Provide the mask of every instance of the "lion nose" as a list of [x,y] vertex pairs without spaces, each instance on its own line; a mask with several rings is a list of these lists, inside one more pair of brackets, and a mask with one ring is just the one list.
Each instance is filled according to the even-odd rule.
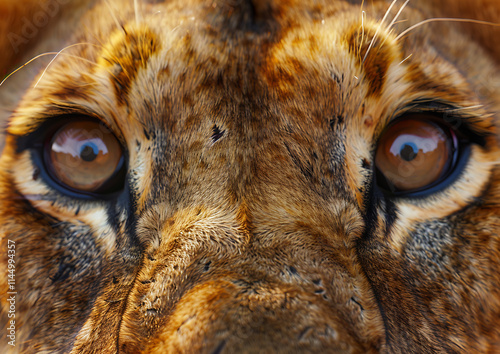
[[176,305],[160,335],[152,342],[148,352],[164,353],[169,352],[231,353],[242,352],[369,352],[371,348],[359,346],[365,341],[359,337],[364,331],[356,333],[352,323],[347,323],[339,311],[318,301],[319,293],[307,293],[290,285],[267,283],[260,281],[247,281],[226,276],[196,286],[186,293]]

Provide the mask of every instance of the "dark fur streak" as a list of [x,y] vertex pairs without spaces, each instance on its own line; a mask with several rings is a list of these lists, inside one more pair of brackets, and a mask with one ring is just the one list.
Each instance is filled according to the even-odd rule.
[[370,178],[367,182],[366,180],[364,201],[365,213],[363,216],[364,222],[364,230],[360,238],[356,240],[355,245],[356,254],[362,269],[372,289],[380,313],[383,320],[386,346],[389,347],[391,340],[391,335],[387,329],[388,319],[381,300],[380,295],[376,290],[376,284],[374,284],[367,272],[370,260],[368,259],[375,242],[373,235],[378,225],[377,218],[377,202],[380,198],[382,196],[380,191],[376,187],[374,178]]
[[303,162],[301,158],[290,148],[288,144],[285,143],[285,145],[289,154],[289,155],[294,163],[300,170],[303,176],[307,178],[308,180],[312,180],[314,177],[313,168],[310,162],[309,163],[305,162]]
[[40,174],[40,169],[38,167],[34,167],[32,178],[35,182],[37,180]]
[[311,326],[308,326],[304,328],[299,335],[298,338],[299,341],[309,332],[313,329],[312,328]]
[[216,125],[214,124],[212,128],[212,131],[213,133],[211,137],[212,138],[212,142],[214,143],[224,136],[225,132],[224,130],[220,130],[220,128]]
[[352,303],[353,302],[357,305],[358,305],[361,311],[364,311],[364,307],[353,297],[351,299]]
[[66,261],[69,257],[65,255],[64,254],[61,258],[58,269],[57,273],[52,277],[48,277],[52,282],[53,283],[57,282],[61,282],[69,278],[71,274],[75,271],[75,266],[72,264]]
[[212,352],[212,354],[220,354],[225,346],[226,345],[226,341],[224,339]]
[[380,200],[384,197],[381,191],[376,187],[374,178],[370,178],[364,185],[365,194],[364,199],[364,204],[365,213],[363,216],[365,227],[365,231],[363,234],[362,239],[368,239],[372,236],[373,232],[378,226],[378,215],[377,210],[380,204]]
[[385,198],[385,211],[384,209],[385,223],[386,235],[389,235],[392,227],[394,223],[397,218],[397,209],[395,203],[389,198]]
[[294,275],[298,275],[298,272],[296,268],[292,266],[288,266],[290,273]]
[[341,124],[344,122],[344,119],[342,115],[336,115],[336,116],[331,119],[330,119],[329,123],[331,130],[334,130],[336,125]]
[[342,73],[342,78],[338,78],[340,77],[335,74],[332,74],[332,75],[333,80],[338,84],[336,85],[341,86],[344,78],[344,76]]

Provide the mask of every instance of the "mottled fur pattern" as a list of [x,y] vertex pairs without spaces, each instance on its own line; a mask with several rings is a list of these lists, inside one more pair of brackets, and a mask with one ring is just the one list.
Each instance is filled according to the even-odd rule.
[[[500,22],[500,7],[496,0],[417,0],[396,2],[388,12],[391,1],[319,0],[143,0],[31,1],[21,8],[16,0],[1,1],[0,48],[3,54],[0,63],[4,76],[38,54],[55,50],[58,54],[37,59],[8,78],[0,88],[4,113],[9,119],[0,166],[0,351],[36,353],[241,352],[339,352],[368,353],[500,352],[500,74],[500,31],[494,25],[457,21],[421,22],[436,17]],[[378,139],[392,119],[416,108],[439,112],[456,127],[464,126],[475,138],[461,175],[437,192],[418,198],[395,198],[380,192],[375,183],[374,155]],[[36,155],[30,143],[42,127],[58,119],[74,120],[84,116],[101,120],[114,133],[126,151],[127,173],[124,191],[110,199],[81,199],[54,189],[34,161]],[[15,348],[9,342],[8,246],[15,241]],[[22,37],[27,21],[36,27],[32,38]],[[42,9],[47,15],[47,23],[33,20]]]

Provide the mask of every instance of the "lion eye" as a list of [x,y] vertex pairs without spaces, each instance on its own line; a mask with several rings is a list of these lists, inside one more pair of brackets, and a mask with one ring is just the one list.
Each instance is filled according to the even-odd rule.
[[449,175],[454,167],[458,145],[456,135],[452,129],[425,115],[411,115],[394,123],[388,127],[382,135],[379,141],[375,157],[375,163],[383,188],[397,193],[421,191],[432,187],[439,183]]
[[114,135],[100,123],[93,121],[79,121],[65,124],[58,129],[46,145],[45,154],[45,163],[54,180],[61,185],[77,192],[98,193],[106,193],[112,179],[121,169],[123,165],[123,152],[120,144]]

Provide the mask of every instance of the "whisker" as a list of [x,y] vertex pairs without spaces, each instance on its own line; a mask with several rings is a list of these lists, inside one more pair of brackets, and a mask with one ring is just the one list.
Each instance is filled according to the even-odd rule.
[[28,65],[32,62],[41,57],[48,55],[53,55],[58,53],[54,52],[48,52],[46,53],[40,54],[31,59],[15,70],[6,76],[0,83],[0,87],[2,86],[4,82],[14,74]]
[[366,12],[363,10],[361,13],[361,20],[362,34],[360,44],[358,51],[359,52],[361,52],[361,48],[363,44],[364,40],[364,21],[366,17]]
[[[36,88],[48,69],[58,56],[64,51],[70,48],[81,45],[92,45],[98,47],[98,46],[91,43],[75,43],[77,44],[70,45],[62,49],[58,52],[56,54],[45,68],[42,73],[41,75],[33,87],[34,88]],[[64,54],[70,57],[77,58],[92,64],[93,65],[95,65],[95,63],[89,60],[82,57],[76,56],[69,54]]]
[[[52,55],[56,55],[50,62],[44,71],[44,74],[50,64],[54,61],[55,57],[56,57],[60,54],[85,61],[93,65],[96,65],[96,63],[82,57],[65,53],[61,53],[66,49],[76,46],[81,45],[89,45],[97,47],[102,47],[95,44],[83,42],[82,43],[78,43],[65,47],[61,51],[57,52],[47,52],[39,54],[29,60],[9,74],[0,82],[0,88],[4,83],[8,79],[13,75],[34,61],[42,57]],[[38,80],[37,82],[37,83],[41,80]]]
[[408,22],[408,19],[401,19],[403,20],[399,20],[395,22],[394,23],[394,24],[398,24]]
[[402,60],[398,65],[404,64],[403,63],[410,58],[413,54],[408,55],[404,60]]
[[[402,5],[392,21],[387,28],[390,29],[389,34],[391,34],[392,36],[393,31],[392,27],[396,22],[399,17],[409,2],[411,0],[406,0],[406,2]],[[380,47],[383,47],[385,43],[389,37],[385,37],[381,44],[380,42]],[[401,61],[400,65],[402,63]]]
[[361,25],[362,33],[361,40],[359,45],[358,52],[359,53],[361,52],[361,48],[363,44],[364,38],[364,21],[366,17],[366,13],[363,9],[364,5],[364,0],[362,0],[360,8],[361,14]]
[[109,4],[109,0],[105,0],[104,2],[108,8],[113,19],[117,26],[117,28],[121,28],[124,32],[126,34],[127,34],[125,29],[124,28],[120,23],[115,15],[115,14],[112,8],[110,2]]
[[389,14],[391,10],[394,6],[398,0],[393,0],[393,1],[386,12],[377,29],[374,35],[366,52],[362,62],[364,63],[373,45],[374,41],[375,41],[380,30],[385,21]]
[[411,0],[407,0],[401,7],[391,23],[389,24],[388,28],[391,28],[397,20],[402,12],[409,2]]
[[404,36],[409,32],[425,24],[433,22],[459,22],[479,24],[495,26],[496,27],[500,27],[500,24],[486,21],[470,19],[454,18],[432,18],[420,22],[408,28],[397,36],[396,39],[397,40],[401,39]]
[[483,108],[485,106],[483,105],[472,105],[474,106],[469,106],[457,108],[449,109],[446,111],[451,112],[460,111],[464,110],[475,109]]
[[139,5],[137,0],[134,0],[134,4],[135,20],[137,24],[141,21],[139,20],[141,20],[139,10]]

